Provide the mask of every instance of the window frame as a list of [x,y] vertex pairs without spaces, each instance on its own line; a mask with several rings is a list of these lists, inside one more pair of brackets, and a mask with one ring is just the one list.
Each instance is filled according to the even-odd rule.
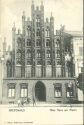
[[[10,83],[10,84],[8,84],[8,92],[7,92],[7,96],[8,98],[15,98],[15,95],[16,95],[16,86],[15,83]],[[9,96],[9,90],[11,90],[11,96]],[[14,92],[13,91],[14,90]],[[13,93],[14,93],[14,94]],[[12,95],[13,94],[13,95]],[[13,96],[14,95],[14,96]]]
[[46,56],[47,58],[51,58],[51,51],[49,50],[46,51]]
[[[66,97],[69,98],[73,98],[74,96],[74,86],[72,82],[72,87],[69,87],[67,86],[71,83],[66,83]],[[72,91],[67,91],[67,89],[70,90],[68,89],[73,88],[71,89]],[[67,96],[67,92],[69,92],[69,96]],[[71,97],[70,92],[72,92],[72,96]]]
[[[21,83],[20,85],[20,98],[27,98],[28,96],[28,84],[26,83]],[[22,90],[24,90],[23,93],[23,97],[21,94],[22,94]],[[26,97],[25,95],[25,89],[26,91]]]
[[[54,84],[54,98],[62,98],[62,84],[61,83],[58,83]],[[55,94],[55,90],[56,92],[60,92],[60,96],[56,96]],[[56,91],[56,88],[60,88],[60,91]]]

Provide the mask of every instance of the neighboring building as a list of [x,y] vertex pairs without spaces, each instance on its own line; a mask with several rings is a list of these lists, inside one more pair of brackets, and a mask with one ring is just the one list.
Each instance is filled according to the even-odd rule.
[[30,19],[26,20],[25,13],[23,13],[22,20],[22,34],[19,29],[17,34],[15,24],[12,30],[12,39],[13,37],[12,44],[12,50],[10,54],[6,60],[6,66],[5,64],[6,73],[3,80],[3,103],[8,103],[12,102],[16,103],[18,99],[25,99],[30,98],[32,102],[33,97],[34,98],[38,101],[43,101],[57,103],[57,102],[64,103],[71,101],[76,101],[77,99],[77,95],[76,80],[74,77],[74,70],[73,51],[72,36],[64,32],[64,28],[62,26],[61,29],[56,31],[56,35],[54,32],[54,19],[52,15],[51,14],[50,20],[46,19],[46,23],[44,20],[44,7],[42,3],[39,9],[38,5],[35,10],[34,3],[32,3],[31,8],[31,21]]
[[6,69],[5,70],[6,62],[7,58],[10,53],[10,48],[9,50],[10,46],[9,46],[7,50],[6,38],[4,38],[4,42],[2,43],[2,40],[1,43],[3,44],[1,44],[0,48],[1,46],[0,55],[0,103],[2,103],[2,89],[3,83],[3,79]]
[[69,31],[66,33],[70,33],[72,35],[73,39],[72,38],[73,46],[74,55],[75,67],[75,75],[77,78],[80,72],[81,74],[81,70],[83,67],[83,32],[81,31]]
[[[81,31],[73,31],[69,32],[68,30],[68,34],[69,33],[72,35],[73,39],[72,38],[73,46],[74,56],[75,70],[75,76],[78,77],[81,72],[84,72],[83,69],[84,69],[83,64],[83,32]],[[79,101],[83,101],[83,91],[79,89],[78,90],[78,99]]]

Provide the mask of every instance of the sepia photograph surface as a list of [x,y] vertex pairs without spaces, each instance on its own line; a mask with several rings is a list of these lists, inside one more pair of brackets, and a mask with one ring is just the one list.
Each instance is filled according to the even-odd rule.
[[84,91],[83,83],[84,79],[83,74],[84,70],[83,53],[83,0],[23,0],[0,0],[0,113],[0,125],[83,125],[83,109],[84,99],[83,101]]

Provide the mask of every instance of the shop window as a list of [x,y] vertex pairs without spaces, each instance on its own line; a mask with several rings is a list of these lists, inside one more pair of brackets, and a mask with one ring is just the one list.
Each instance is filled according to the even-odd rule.
[[57,97],[61,97],[62,95],[62,86],[59,82],[58,84],[55,84],[54,87],[54,95],[57,99]]
[[21,84],[21,97],[27,97],[28,89],[28,85],[24,84]]
[[69,82],[71,83],[67,83],[66,86],[66,91],[67,97],[73,97],[74,96],[73,83]]
[[12,83],[9,85],[8,86],[8,97],[10,98],[14,98],[15,96],[15,85],[11,85]]

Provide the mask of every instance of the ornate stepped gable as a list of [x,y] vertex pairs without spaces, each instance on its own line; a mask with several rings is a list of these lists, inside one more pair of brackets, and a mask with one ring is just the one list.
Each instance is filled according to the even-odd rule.
[[49,20],[47,17],[45,22],[44,19],[44,7],[42,3],[39,8],[38,5],[35,9],[34,3],[32,3],[31,8],[31,21],[28,17],[26,20],[25,12],[23,12],[22,19],[22,34],[19,29],[17,34],[15,24],[14,27],[12,29],[12,44],[13,48],[12,53],[12,73],[11,77],[67,77],[72,77],[74,76],[73,63],[73,58],[72,56],[73,50],[72,41],[71,43],[72,36],[64,32],[64,26],[61,27],[60,30],[56,30],[56,33],[54,33],[54,18],[51,12],[51,16]]

